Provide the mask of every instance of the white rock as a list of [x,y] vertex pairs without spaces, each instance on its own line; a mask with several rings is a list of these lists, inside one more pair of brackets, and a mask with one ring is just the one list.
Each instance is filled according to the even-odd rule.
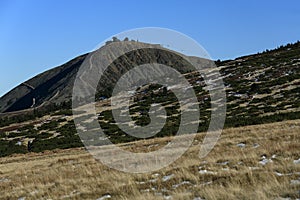
[[165,195],[164,198],[164,199],[169,200],[173,199],[173,197],[169,195]]
[[225,165],[229,164],[229,161],[224,161],[226,162],[216,163],[220,165]]
[[153,183],[157,182],[157,178],[153,179],[151,179],[147,182]]
[[160,190],[163,192],[170,192],[168,189],[164,188]]
[[164,195],[160,192],[155,192],[154,195],[157,196],[162,196]]
[[174,177],[174,174],[169,174],[171,175],[164,176],[162,179],[163,182],[167,181]]
[[192,200],[206,200],[201,198],[201,197],[194,197],[194,199]]
[[137,184],[145,184],[147,182],[141,181],[136,181]]
[[110,199],[111,197],[112,196],[108,194],[106,195],[105,195],[97,199],[97,200],[101,200]]
[[300,164],[300,157],[298,160],[294,160],[293,163],[296,164]]
[[202,170],[199,170],[199,173],[202,174],[217,174],[215,172],[206,170],[206,169]]
[[151,176],[155,178],[161,175],[158,173],[154,173],[156,174],[151,174],[153,175]]
[[21,140],[20,142],[19,140],[15,145],[21,146],[22,144]]
[[176,189],[178,187],[182,185],[192,184],[191,183],[190,181],[184,181],[178,184],[173,185],[172,188]]
[[3,182],[9,182],[10,180],[6,178],[0,178],[0,183]]
[[300,180],[291,180],[290,184],[291,183],[293,185],[299,185],[300,184]]
[[258,167],[249,167],[250,170],[257,170],[261,168]]
[[212,181],[207,181],[209,182],[205,182],[199,185],[203,186],[208,185],[209,185],[213,183]]
[[278,176],[283,176],[283,174],[278,172],[276,172],[274,173]]
[[270,159],[268,159],[263,156],[263,159],[260,161],[258,162],[262,165],[267,165],[265,164],[270,163],[274,162]]
[[239,146],[237,147],[243,148],[247,145],[244,143],[240,143],[236,145]]
[[292,175],[292,173],[284,174],[277,172],[273,172],[276,174],[274,175],[281,176],[288,176]]
[[40,192],[37,190],[33,190],[35,191],[31,191],[30,194],[30,195],[34,195]]
[[141,192],[150,192],[150,189],[143,189],[145,190],[141,190]]

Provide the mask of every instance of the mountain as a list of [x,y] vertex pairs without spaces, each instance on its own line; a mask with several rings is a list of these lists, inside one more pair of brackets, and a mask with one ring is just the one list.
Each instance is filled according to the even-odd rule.
[[30,108],[40,106],[49,102],[61,102],[69,100],[71,96],[71,92],[74,80],[75,80],[76,74],[81,64],[85,58],[87,54],[75,58],[63,65],[52,69],[40,74],[16,87],[2,97],[0,99],[0,112],[9,112],[21,110]]
[[[0,152],[0,156],[9,155],[13,153],[25,153],[29,151],[38,152],[57,148],[61,149],[82,146],[82,143],[76,131],[70,107],[70,100],[72,93],[72,87],[80,66],[89,55],[85,54],[74,59],[61,66],[45,72],[27,81],[0,98]],[[226,91],[227,105],[225,128],[267,123],[300,118],[300,41],[256,54],[240,57],[233,60],[215,61],[219,71],[222,76]],[[191,70],[191,66],[179,56],[170,51],[151,49],[153,45],[141,43],[144,49],[132,52],[120,57],[110,65],[109,69],[105,72],[97,88],[97,97],[104,97],[96,103],[96,109],[99,124],[111,141],[115,143],[128,142],[138,140],[120,129],[113,116],[110,104],[110,95],[113,85],[124,72],[134,66],[145,63],[154,62],[169,65],[181,72],[193,87],[199,102],[200,115],[198,132],[206,131],[210,122],[211,106],[212,101],[208,92],[208,86],[199,72]],[[151,123],[149,116],[150,105],[154,103],[160,103],[165,107],[167,116],[165,125],[155,137],[173,136],[177,131],[180,123],[180,111],[177,98],[169,89],[156,84],[148,84],[138,88],[130,107],[130,112],[132,119],[136,125],[145,126]],[[90,123],[91,113],[83,113],[76,119],[88,125]],[[93,141],[93,145],[102,145],[101,141]],[[27,141],[33,141],[30,145]]]
[[[59,104],[70,101],[72,96],[74,81],[76,77],[78,70],[88,54],[84,54],[75,58],[64,64],[40,74],[21,84],[0,98],[0,113],[4,113],[18,111],[26,109],[37,108],[43,107],[44,105]],[[108,85],[112,85],[125,70],[135,66],[147,63],[152,63],[171,64],[176,69],[183,73],[189,71],[191,68],[188,63],[178,56],[170,51],[159,46],[155,45],[138,42],[135,42],[139,47],[144,48],[123,56],[112,63],[110,68],[102,78],[102,82],[98,86],[99,95],[105,95],[109,89]],[[160,49],[150,49],[150,47],[156,47],[160,47]]]

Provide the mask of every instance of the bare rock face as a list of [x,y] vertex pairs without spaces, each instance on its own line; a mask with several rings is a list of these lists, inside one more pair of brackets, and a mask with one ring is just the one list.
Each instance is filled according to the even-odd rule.
[[78,70],[86,55],[82,55],[72,60],[61,66],[52,69],[40,74],[16,87],[9,92],[7,94],[0,98],[0,112],[9,112],[21,110],[43,105],[49,103],[57,103],[65,101],[69,99],[71,94],[72,85],[75,79]]

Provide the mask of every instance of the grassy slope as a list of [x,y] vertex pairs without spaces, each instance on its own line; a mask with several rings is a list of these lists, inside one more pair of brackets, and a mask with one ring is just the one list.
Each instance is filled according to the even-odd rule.
[[[14,199],[22,197],[29,199],[96,199],[109,194],[113,199],[162,199],[171,196],[175,199],[191,199],[198,197],[209,199],[274,199],[281,197],[299,198],[300,184],[295,181],[300,179],[300,165],[293,162],[300,158],[300,120],[294,120],[268,124],[242,127],[238,128],[229,128],[224,130],[221,137],[213,151],[205,158],[200,160],[197,156],[199,149],[198,143],[204,137],[203,133],[197,134],[194,144],[180,159],[170,166],[156,172],[145,174],[133,174],[123,173],[109,168],[97,162],[83,149],[76,149],[47,151],[43,153],[32,153],[24,155],[17,155],[0,158],[0,199]],[[142,141],[123,146],[125,148],[148,151],[150,145],[158,144],[157,148],[172,138],[165,137]],[[265,165],[259,164],[263,156],[273,161]],[[174,174],[169,180],[163,181],[164,176]],[[242,148],[236,145],[244,142],[246,146]]]
[[[227,61],[217,62],[225,84],[227,99],[227,110],[225,128],[268,123],[286,120],[300,119],[300,56],[300,42],[291,45],[290,44],[280,48],[263,53],[243,57]],[[81,147],[82,145],[77,135],[72,119],[68,115],[72,114],[71,110],[62,110],[70,108],[70,103],[65,103],[65,105],[57,106],[50,106],[45,110],[37,111],[8,118],[0,117],[0,156],[10,155],[14,153],[28,153],[27,144],[28,140],[33,140],[33,145],[30,151],[36,152],[58,148],[62,149],[66,148]],[[148,113],[151,103],[163,103],[168,108],[167,111],[169,117],[166,124],[161,132],[155,136],[160,137],[174,135],[177,131],[179,123],[179,112],[176,99],[169,91],[167,95],[162,91],[154,92],[158,88],[141,90],[137,96],[139,100],[135,101],[131,106],[130,112],[136,124],[143,125],[148,124],[150,120]],[[201,112],[198,132],[206,131],[210,118],[210,99],[202,78],[197,72],[186,73],[186,77],[193,86],[199,101],[199,107]],[[97,113],[100,114],[99,121],[106,134],[111,137],[111,140],[116,143],[133,141],[137,138],[130,137],[119,129],[112,116],[108,101],[105,106],[100,102]],[[68,121],[67,125],[63,122],[59,122],[59,119],[53,119],[47,114],[53,114],[54,110],[59,110],[55,115]],[[91,113],[86,113],[86,116],[82,116],[82,120],[87,124]],[[33,127],[22,127],[24,124],[32,123]],[[15,145],[19,142],[23,143],[20,147]]]

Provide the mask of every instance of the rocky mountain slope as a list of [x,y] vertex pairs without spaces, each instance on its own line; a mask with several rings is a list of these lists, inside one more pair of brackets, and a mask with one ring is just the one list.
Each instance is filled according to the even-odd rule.
[[[27,109],[41,107],[45,105],[58,104],[70,101],[72,96],[74,81],[76,77],[78,70],[87,56],[87,54],[75,58],[59,67],[54,68],[34,77],[31,79],[21,84],[0,98],[0,113],[7,112],[12,112]],[[133,66],[140,65],[146,63],[151,63],[171,64],[173,67],[181,72],[187,72],[190,68],[189,64],[180,57],[170,51],[164,51],[162,47],[160,49],[146,49],[157,45],[148,44],[139,42],[133,42],[137,43],[140,48],[145,48],[125,55],[119,58],[110,65],[110,67],[103,76],[98,86],[99,96],[108,95],[107,92],[111,89],[110,85],[114,83],[122,73]]]
[[63,65],[47,71],[21,84],[0,98],[0,112],[9,112],[21,110],[39,106],[46,103],[47,101],[56,102],[60,102],[67,101],[70,97],[70,92],[77,72],[86,55],[82,55],[70,61]]
[[[227,108],[225,128],[257,124],[269,123],[278,121],[300,119],[300,42],[298,42],[253,55],[241,57],[234,60],[220,61],[216,62],[224,81],[227,98]],[[0,155],[2,156],[14,153],[25,153],[29,151],[37,152],[57,148],[67,148],[83,146],[77,134],[70,109],[70,104],[57,105],[50,108],[45,105],[62,104],[70,99],[74,78],[79,67],[86,55],[82,55],[61,66],[37,76],[14,89],[0,99],[1,111],[6,112],[27,108],[21,115],[12,115],[3,112],[0,121]],[[166,124],[156,136],[161,137],[174,135],[177,131],[180,123],[180,110],[177,99],[169,89],[155,84],[149,84],[139,88],[134,96],[130,110],[133,121],[136,125],[144,126],[150,123],[149,112],[151,103],[162,103],[167,112]],[[206,131],[210,122],[211,106],[211,100],[205,82],[199,73],[192,71],[186,63],[173,55],[162,51],[153,51],[145,55],[145,52],[135,52],[140,58],[133,63],[140,64],[149,60],[167,64],[170,59],[174,61],[172,65],[183,73],[186,78],[192,85],[198,99],[200,111],[200,115],[198,132]],[[123,132],[113,118],[109,98],[105,98],[96,103],[96,109],[101,127],[112,142],[116,143],[133,141],[135,138]],[[98,86],[99,96],[109,95],[110,90],[107,86],[111,84],[110,80],[116,79],[121,73],[123,68],[119,66],[129,65],[136,56],[126,56],[116,61],[113,66],[115,70],[111,73],[106,74],[106,85]],[[88,126],[91,117],[90,113],[83,113],[78,119]],[[102,141],[93,141],[95,145],[100,145]],[[46,107],[42,112],[37,107]],[[31,107],[35,97],[35,104]],[[27,141],[34,141],[29,145]]]

